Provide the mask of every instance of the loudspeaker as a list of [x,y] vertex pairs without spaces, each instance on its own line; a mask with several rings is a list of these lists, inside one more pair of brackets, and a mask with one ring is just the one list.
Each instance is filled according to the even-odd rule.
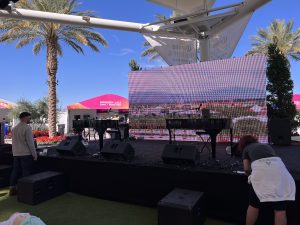
[[283,118],[285,119],[272,119],[270,120],[268,125],[269,131],[270,142],[277,145],[290,145],[291,141],[291,127],[290,120],[287,118]]
[[176,164],[181,165],[183,164],[194,165],[198,164],[199,160],[199,154],[198,150],[196,146],[190,145],[182,145],[170,144],[166,144],[164,148],[162,155],[162,159],[164,163],[171,164]]
[[65,179],[63,174],[58,172],[49,171],[44,172],[25,177],[18,180],[18,201],[22,202],[27,204],[34,205],[39,203],[53,198],[64,193],[65,193]]
[[9,186],[9,181],[10,175],[12,171],[12,166],[10,165],[0,165],[0,188]]
[[56,148],[56,149],[60,154],[65,155],[82,155],[86,153],[86,149],[84,145],[82,144],[81,139],[79,136],[69,136],[59,144]]
[[124,142],[110,142],[105,145],[101,151],[101,155],[105,158],[112,159],[116,159],[131,160],[133,159],[135,155],[135,151],[131,144]]
[[201,192],[182,189],[175,189],[158,202],[158,225],[201,225],[205,223],[206,215],[204,193]]

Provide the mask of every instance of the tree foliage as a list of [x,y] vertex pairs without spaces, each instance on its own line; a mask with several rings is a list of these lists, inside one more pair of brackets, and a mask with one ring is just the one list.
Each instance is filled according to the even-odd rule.
[[[94,51],[99,52],[100,50],[98,44],[105,46],[107,46],[107,43],[100,33],[94,31],[92,27],[86,26],[59,24],[48,22],[40,22],[23,20],[9,19],[0,20],[0,43],[3,42],[9,43],[16,42],[16,48],[21,48],[32,43],[33,47],[33,53],[36,54],[40,53],[42,49],[46,48],[46,63],[48,78],[48,113],[49,131],[50,137],[56,136],[56,109],[57,101],[56,91],[57,81],[56,76],[58,69],[58,57],[63,55],[63,46],[69,46],[78,53],[84,53],[84,47],[88,47]],[[76,7],[80,4],[75,0],[57,0],[53,1],[45,0],[21,0],[17,3],[17,7],[26,9],[72,15],[83,16],[87,17],[92,16],[92,11],[77,11]]]
[[32,122],[35,129],[39,129],[40,127],[47,128],[46,125],[49,122],[47,121],[48,115],[48,101],[47,97],[43,97],[34,102],[24,99],[20,99],[16,104],[18,105],[14,108],[13,108],[10,114],[10,119],[17,118],[18,118],[21,112],[26,112],[24,111],[31,113]]
[[268,81],[267,86],[267,99],[268,117],[269,119],[276,118],[288,118],[291,122],[293,129],[297,126],[295,119],[297,113],[295,105],[292,101],[293,93],[293,82],[291,79],[290,70],[290,66],[289,62],[284,54],[279,49],[276,44],[270,44],[268,50],[268,54],[267,77]]
[[292,58],[296,60],[300,60],[300,28],[293,32],[292,30],[294,23],[292,20],[286,24],[284,20],[275,19],[269,26],[265,29],[260,28],[257,35],[250,38],[253,42],[252,44],[253,48],[247,52],[247,55],[259,53],[266,55],[268,55],[268,48],[270,44],[274,44],[278,48],[281,53],[287,57]]
[[130,66],[131,71],[135,71],[142,70],[142,69],[134,59],[131,59],[129,63],[129,68]]

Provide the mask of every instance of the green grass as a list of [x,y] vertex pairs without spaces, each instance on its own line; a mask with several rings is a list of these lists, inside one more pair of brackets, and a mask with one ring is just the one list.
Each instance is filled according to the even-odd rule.
[[[48,225],[157,225],[157,213],[156,209],[129,204],[110,201],[83,196],[72,193],[67,193],[63,195],[35,206],[28,205],[18,202],[16,197],[8,197],[8,190],[0,190],[0,221],[8,219],[10,215],[16,212],[28,212],[39,217]],[[231,225],[227,223],[210,219],[207,219],[205,225]]]

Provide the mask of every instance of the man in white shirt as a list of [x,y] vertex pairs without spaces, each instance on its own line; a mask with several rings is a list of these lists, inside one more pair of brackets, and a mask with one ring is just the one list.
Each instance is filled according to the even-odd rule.
[[37,160],[37,153],[35,148],[34,141],[31,128],[28,124],[30,123],[31,118],[31,114],[27,112],[23,112],[19,115],[20,123],[12,129],[12,141],[13,165],[13,170],[10,179],[10,195],[16,195],[16,187],[17,181],[21,175],[23,177],[31,175],[32,171],[33,164],[33,160]]

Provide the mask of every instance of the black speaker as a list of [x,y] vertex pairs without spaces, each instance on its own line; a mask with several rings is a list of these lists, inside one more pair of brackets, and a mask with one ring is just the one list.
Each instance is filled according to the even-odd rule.
[[110,142],[105,145],[101,151],[101,155],[105,158],[112,159],[116,159],[131,160],[133,159],[135,155],[135,151],[131,144],[124,142]]
[[158,202],[158,225],[201,225],[205,223],[206,215],[204,193],[201,192],[182,189],[175,189]]
[[176,164],[181,165],[183,164],[194,165],[198,164],[199,160],[199,152],[196,146],[190,145],[182,145],[170,144],[166,144],[164,148],[162,155],[162,159],[164,163],[171,164]]
[[287,118],[283,118],[285,119],[272,119],[270,120],[268,125],[270,142],[277,145],[290,145],[291,141],[291,127],[290,120]]
[[44,172],[25,177],[18,180],[18,201],[28,204],[33,205],[37,204],[44,201],[48,200],[65,193],[65,179],[63,174],[58,172],[49,171]]
[[10,175],[12,171],[12,166],[10,165],[0,165],[0,188],[9,186],[9,181]]
[[59,144],[56,148],[56,149],[60,154],[65,155],[83,155],[86,153],[86,149],[84,145],[82,144],[81,139],[79,136],[69,136]]

